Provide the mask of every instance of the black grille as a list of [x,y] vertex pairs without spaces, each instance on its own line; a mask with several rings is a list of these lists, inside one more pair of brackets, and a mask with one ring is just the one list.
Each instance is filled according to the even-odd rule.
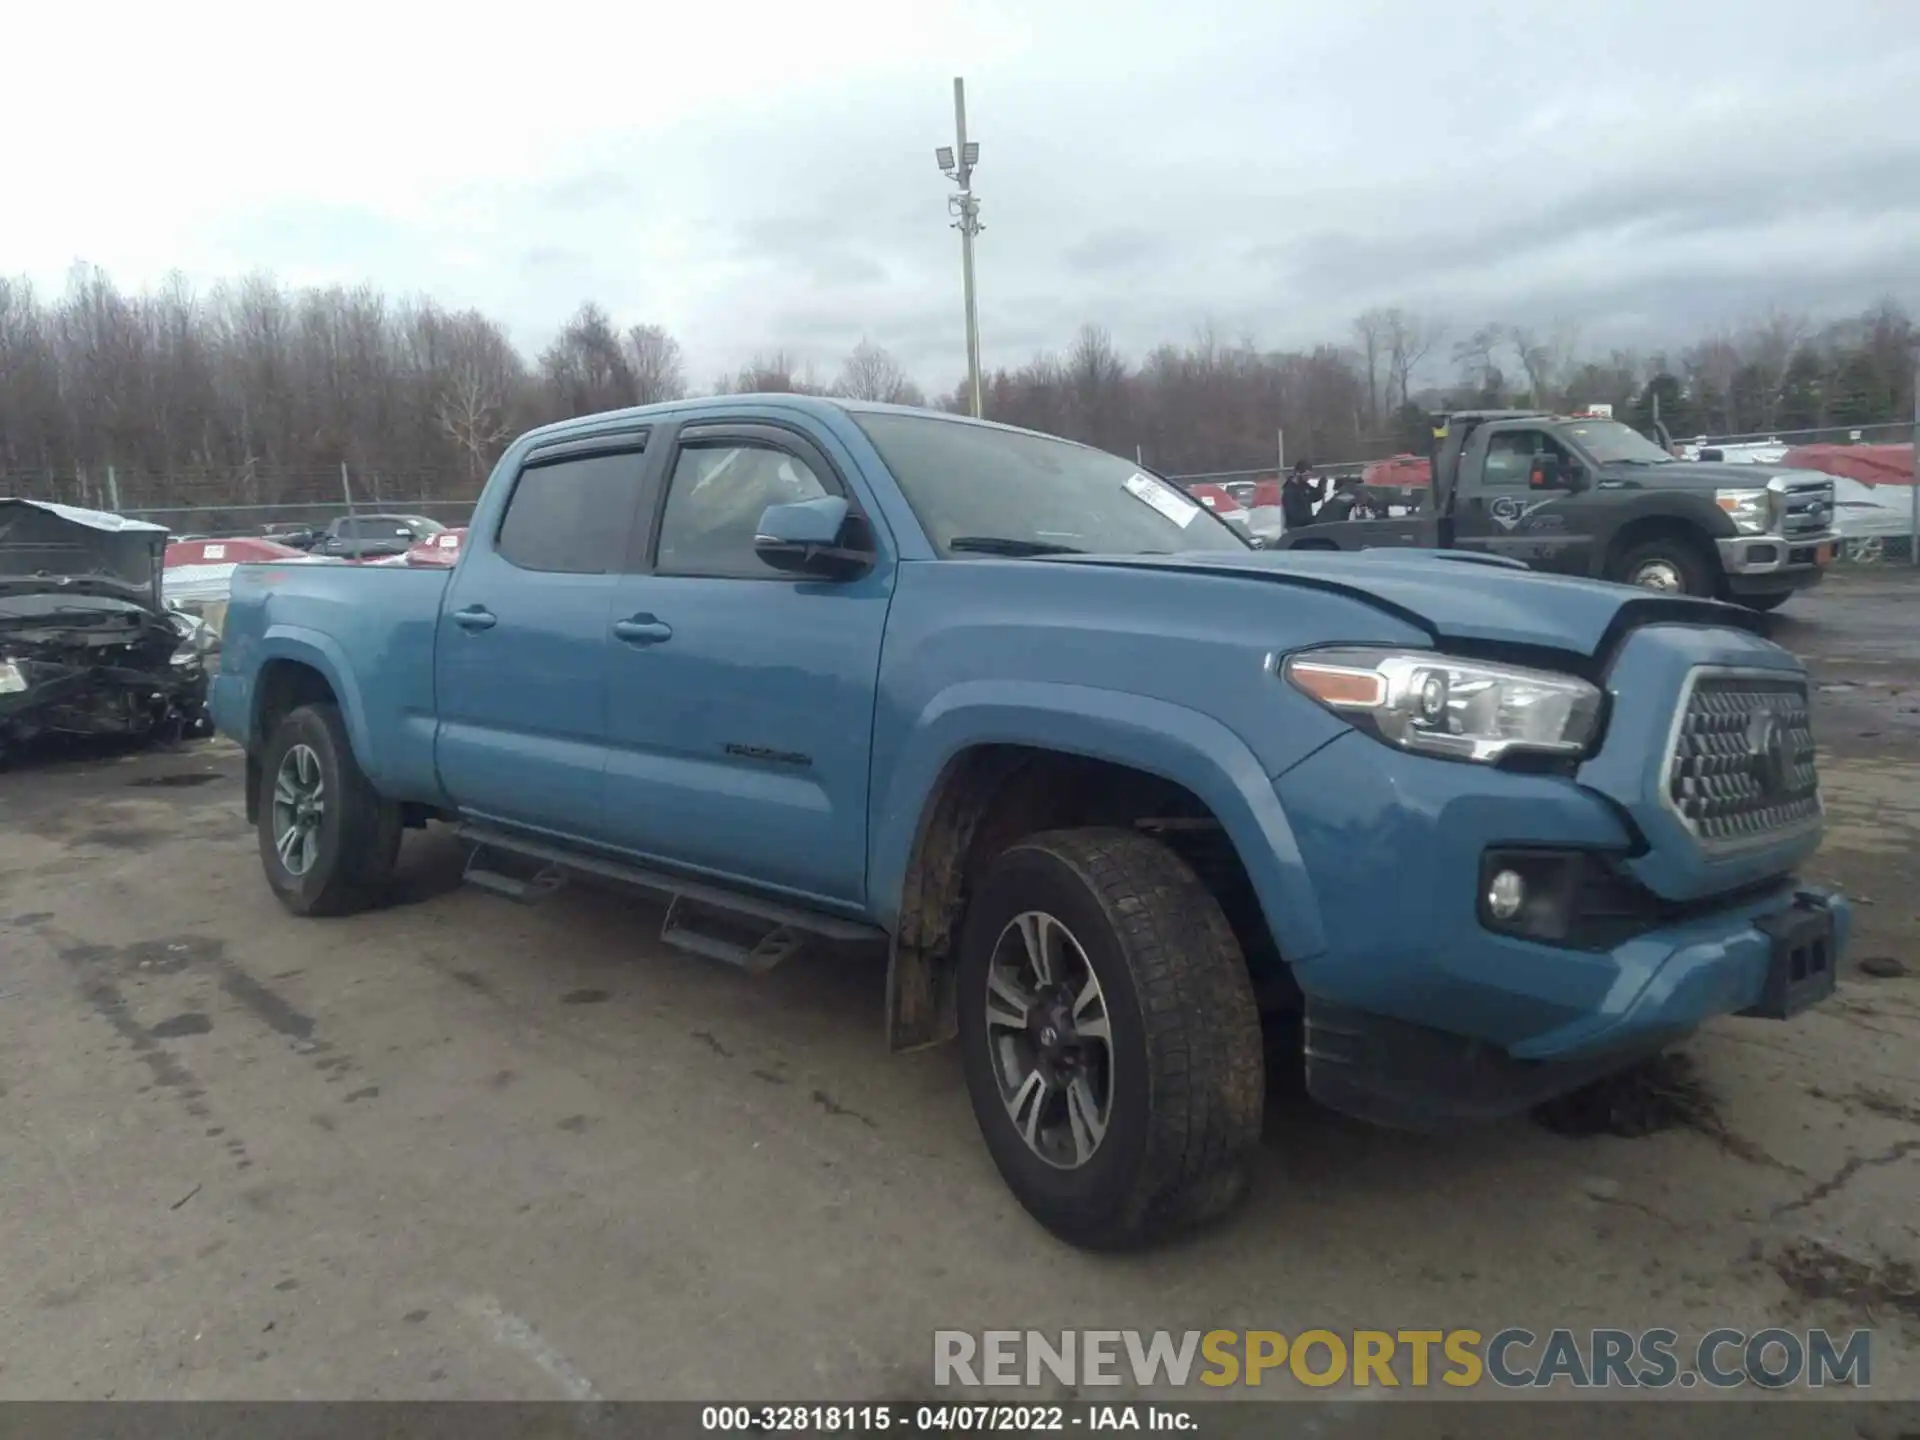
[[1737,847],[1812,824],[1821,814],[1808,693],[1804,680],[1784,677],[1755,677],[1705,673],[1698,675],[1687,700],[1670,764],[1667,796],[1688,829],[1708,848]]

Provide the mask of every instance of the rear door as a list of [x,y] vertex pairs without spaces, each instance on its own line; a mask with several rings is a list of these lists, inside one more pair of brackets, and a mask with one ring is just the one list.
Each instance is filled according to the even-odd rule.
[[639,856],[852,907],[865,896],[868,772],[878,664],[894,573],[884,540],[874,569],[840,583],[783,574],[765,565],[752,550],[757,521],[768,505],[842,494],[861,510],[838,459],[795,431],[770,423],[693,424],[680,430],[656,471],[665,490],[647,505],[651,533],[632,574],[618,580],[608,636],[608,826],[618,846]]
[[465,814],[569,838],[600,842],[606,835],[602,782],[605,765],[608,608],[639,510],[645,438],[631,434],[535,451],[516,478],[493,536],[472,535],[442,603],[435,646],[438,764],[442,783]]

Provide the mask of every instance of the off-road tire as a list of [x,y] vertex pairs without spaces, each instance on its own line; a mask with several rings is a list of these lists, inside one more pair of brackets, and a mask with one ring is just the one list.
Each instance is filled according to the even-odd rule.
[[[1667,537],[1666,535],[1633,547],[1617,558],[1609,577],[1620,583],[1643,586],[1658,593],[1677,593],[1698,598],[1715,598],[1719,578],[1713,565],[1698,547],[1676,537]],[[1646,586],[1637,577],[1652,566],[1667,565],[1679,578],[1679,589],[1669,592],[1658,592],[1658,587]]]
[[[1163,844],[1132,831],[1105,828],[1046,832],[1026,838],[991,860],[974,891],[962,927],[958,964],[959,1034],[968,1089],[987,1147],[1008,1186],[1033,1217],[1059,1237],[1084,1249],[1117,1250],[1139,1247],[1220,1217],[1244,1196],[1261,1132],[1265,1085],[1262,1029],[1245,961],[1221,907],[1184,860]],[[987,1034],[986,982],[995,944],[1014,916],[1034,909],[1055,915],[1077,938],[1104,994],[1112,1031],[1113,1093],[1105,1139],[1080,1169],[1059,1169],[1036,1156],[1023,1139],[1002,1098]]]
[[1736,603],[1760,613],[1768,613],[1778,609],[1793,595],[1792,590],[1762,594],[1736,595],[1729,597]]
[[[357,763],[338,706],[319,702],[294,709],[278,721],[262,753],[262,787],[257,828],[262,864],[269,886],[285,907],[297,915],[316,917],[349,915],[376,904],[384,897],[396,865],[403,828],[400,806],[381,798]],[[313,866],[305,875],[292,875],[276,853],[273,794],[282,759],[297,743],[311,747],[319,761],[327,803],[319,827],[319,853]]]

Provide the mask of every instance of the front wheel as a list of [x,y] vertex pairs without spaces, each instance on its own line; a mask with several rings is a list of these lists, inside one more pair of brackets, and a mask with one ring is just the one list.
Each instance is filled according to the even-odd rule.
[[1013,1194],[1038,1221],[1070,1243],[1093,1249],[1130,1249],[1221,1215],[1245,1193],[1251,1157],[1260,1137],[1265,1092],[1262,1031],[1243,956],[1220,906],[1182,859],[1157,841],[1125,830],[1093,829],[1036,834],[992,861],[966,913],[959,955],[960,1041],[970,1098],[990,1153]]
[[257,825],[260,854],[268,884],[287,909],[306,917],[350,914],[378,902],[394,870],[403,828],[400,809],[375,791],[356,761],[337,705],[313,704],[290,711],[275,727],[262,755],[262,787]]
[[1709,598],[1715,594],[1715,578],[1707,561],[1695,547],[1677,538],[1662,537],[1639,545],[1620,557],[1613,569],[1612,578],[1622,583],[1663,593]]

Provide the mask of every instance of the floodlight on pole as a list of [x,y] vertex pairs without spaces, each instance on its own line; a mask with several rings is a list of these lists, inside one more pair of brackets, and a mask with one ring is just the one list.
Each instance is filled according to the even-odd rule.
[[956,184],[957,190],[949,199],[949,213],[955,217],[953,225],[961,234],[968,373],[972,415],[979,418],[983,413],[973,248],[974,238],[983,228],[978,220],[979,204],[971,189],[971,176],[980,154],[979,144],[967,140],[964,79],[954,78],[956,145],[935,148],[940,171]]

